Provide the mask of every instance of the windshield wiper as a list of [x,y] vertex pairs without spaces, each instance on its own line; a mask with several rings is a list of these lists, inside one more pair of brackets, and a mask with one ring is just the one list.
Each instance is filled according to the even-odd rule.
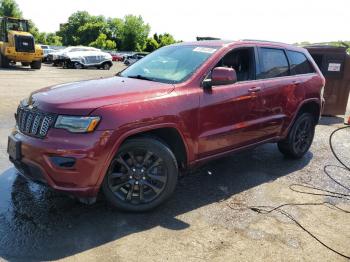
[[156,81],[154,79],[146,77],[147,76],[137,75],[133,75],[129,76],[126,77],[130,78],[141,79],[141,80]]

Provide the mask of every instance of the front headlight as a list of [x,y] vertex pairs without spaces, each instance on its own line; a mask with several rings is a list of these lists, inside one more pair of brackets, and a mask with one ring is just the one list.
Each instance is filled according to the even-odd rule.
[[100,117],[96,116],[92,117],[88,117],[70,116],[59,115],[57,119],[54,127],[56,128],[65,129],[71,132],[76,133],[78,133],[93,132],[100,120]]

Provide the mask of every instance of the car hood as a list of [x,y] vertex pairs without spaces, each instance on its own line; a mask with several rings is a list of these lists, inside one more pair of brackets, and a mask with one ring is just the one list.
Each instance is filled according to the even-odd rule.
[[88,115],[95,109],[104,106],[114,104],[118,104],[130,102],[134,102],[157,97],[165,95],[171,92],[174,88],[173,84],[168,84],[129,78],[117,77],[116,77],[76,82],[54,86],[42,89],[32,93],[29,99],[29,104],[43,111],[60,114],[79,115]]

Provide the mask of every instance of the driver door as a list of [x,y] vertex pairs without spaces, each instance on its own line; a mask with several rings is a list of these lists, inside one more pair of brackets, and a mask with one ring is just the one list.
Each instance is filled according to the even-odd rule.
[[200,96],[199,121],[198,154],[198,158],[205,158],[206,156],[218,154],[236,148],[243,147],[258,141],[262,134],[260,132],[260,122],[262,106],[261,100],[259,96],[259,91],[263,89],[263,82],[255,79],[255,73],[256,49],[253,47],[246,47],[235,49],[226,54],[221,60],[217,66],[231,67],[235,69],[237,74],[237,82],[233,84],[214,86],[209,89],[204,89]]

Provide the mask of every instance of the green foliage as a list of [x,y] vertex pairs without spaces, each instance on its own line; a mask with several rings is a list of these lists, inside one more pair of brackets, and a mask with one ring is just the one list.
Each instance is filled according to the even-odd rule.
[[146,42],[146,46],[144,50],[144,51],[148,52],[152,52],[160,47],[159,46],[159,45],[157,41],[153,38],[148,38]]
[[61,37],[57,35],[55,34],[57,33],[47,33],[46,36],[46,43],[47,45],[58,46],[62,46],[62,37]]
[[[127,15],[123,19],[117,18],[106,18],[103,16],[94,16],[85,11],[79,11],[72,14],[68,19],[67,23],[61,24],[60,29],[57,33],[48,33],[40,32],[33,22],[29,19],[29,31],[34,37],[37,43],[59,46],[59,45],[72,46],[78,45],[93,46],[99,48],[112,50],[119,49],[127,51],[146,51],[151,52],[159,48],[176,42],[173,36],[168,33],[158,35],[154,33],[153,38],[148,38],[150,31],[150,26],[144,22],[141,16]],[[22,17],[22,13],[14,0],[0,0],[0,16]]]
[[[81,45],[80,41],[79,34],[78,32],[80,27],[83,26],[91,21],[91,17],[89,13],[85,11],[79,11],[77,12],[72,14],[69,18],[67,23],[62,25],[58,33],[57,33],[61,38],[62,36],[62,41],[63,45],[67,46],[74,45]],[[96,39],[98,35],[94,38],[95,39]]]
[[5,16],[17,18],[21,18],[22,17],[22,13],[17,4],[15,0],[0,0],[0,16]]
[[62,39],[61,37],[56,35],[56,33],[51,33],[39,32],[38,28],[35,25],[31,20],[28,21],[29,27],[29,31],[33,36],[35,39],[36,43],[41,44],[57,46],[62,46]]
[[141,51],[144,49],[146,42],[148,36],[150,31],[150,26],[147,24],[145,24],[141,16],[127,15],[124,19],[124,23],[122,31],[122,50],[128,50]]
[[116,48],[116,43],[114,41],[110,40],[106,40],[106,44],[105,49],[110,50],[115,50]]
[[61,26],[61,30],[56,34],[61,37],[63,44],[67,46],[74,45],[87,45],[96,47],[104,49],[115,49],[117,40],[120,36],[120,21],[117,19],[107,19],[102,16],[91,16],[88,12],[84,11],[78,11],[70,16],[67,23]]
[[101,33],[96,40],[90,43],[89,46],[90,46],[102,49],[112,50],[116,48],[116,43],[114,41],[110,40],[107,39],[107,35],[103,33]]
[[123,38],[122,40],[123,34],[122,35],[124,23],[123,19],[117,18],[110,18],[108,19],[107,20],[107,24],[108,24],[106,32],[107,38],[115,42],[119,50],[121,46],[122,46],[122,44]]
[[176,42],[173,36],[172,35],[168,33],[163,33],[165,34],[160,34],[158,37],[158,41],[159,47],[161,47],[169,45],[176,43]]

